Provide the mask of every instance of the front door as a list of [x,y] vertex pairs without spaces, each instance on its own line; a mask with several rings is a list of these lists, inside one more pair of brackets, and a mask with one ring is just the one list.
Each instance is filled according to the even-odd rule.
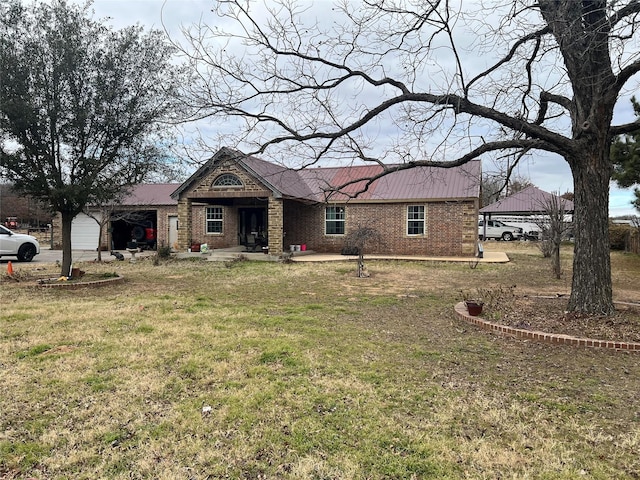
[[168,240],[169,242],[169,246],[175,250],[177,250],[178,234],[178,216],[168,216],[169,226],[169,236]]
[[254,207],[250,208],[240,208],[239,211],[238,233],[239,239],[239,244],[246,245],[247,240],[247,235],[252,235],[256,238],[266,238],[267,234],[267,209],[264,207],[257,208]]

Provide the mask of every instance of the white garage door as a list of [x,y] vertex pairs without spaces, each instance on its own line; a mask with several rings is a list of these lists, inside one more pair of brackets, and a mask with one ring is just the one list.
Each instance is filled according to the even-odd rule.
[[92,218],[82,213],[75,217],[72,223],[72,230],[71,234],[72,242],[72,249],[77,250],[92,250],[96,251],[98,247],[99,227],[98,223]]

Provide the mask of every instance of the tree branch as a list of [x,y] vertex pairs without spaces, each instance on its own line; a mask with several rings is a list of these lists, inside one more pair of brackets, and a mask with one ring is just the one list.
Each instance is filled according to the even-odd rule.
[[640,130],[640,118],[633,122],[621,125],[611,126],[610,131],[610,135],[613,137],[619,135],[629,134],[636,133]]
[[[355,178],[326,190],[326,200],[330,199],[332,195],[336,194],[345,195],[351,198],[355,198],[368,190],[369,187],[377,180],[391,173],[418,167],[429,167],[450,168],[462,166],[472,160],[476,160],[482,155],[490,152],[499,151],[510,149],[518,149],[525,152],[536,149],[550,151],[548,152],[561,153],[552,146],[543,141],[535,139],[522,139],[520,140],[510,140],[491,142],[486,143],[476,148],[464,155],[454,160],[446,161],[417,160],[395,165],[385,165],[379,164],[383,167],[380,172],[374,175],[370,175],[365,178]],[[348,187],[359,183],[363,183],[362,188],[348,194],[343,191]],[[522,155],[520,155],[515,163],[510,167],[508,175],[510,176],[512,171],[515,167]]]

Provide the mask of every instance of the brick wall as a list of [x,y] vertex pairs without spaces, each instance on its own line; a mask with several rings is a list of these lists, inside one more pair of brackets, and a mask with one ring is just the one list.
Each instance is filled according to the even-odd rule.
[[279,199],[271,198],[269,199],[268,210],[268,227],[269,249],[269,253],[273,255],[280,255],[283,253],[284,211],[284,202]]
[[191,244],[192,232],[191,234],[192,226],[191,228],[192,220],[192,203],[190,199],[186,198],[180,198],[178,205],[178,251],[186,251]]
[[177,206],[163,206],[157,208],[157,246],[169,246],[169,216],[177,216]]
[[[225,205],[214,202],[210,204],[193,203],[191,211],[192,216],[191,221],[191,243],[206,243],[210,249],[233,247],[239,245],[238,232],[238,206]],[[223,231],[221,234],[215,233],[206,233],[206,211],[207,207],[218,207],[223,208]]]
[[[462,201],[458,202],[437,202],[398,204],[390,203],[373,204],[351,203],[346,205],[346,229],[347,233],[361,226],[371,227],[379,231],[383,238],[381,242],[366,246],[368,252],[385,254],[450,256],[473,255],[477,238],[477,203],[473,201]],[[284,208],[285,250],[292,244],[307,244],[307,249],[325,253],[336,253],[341,251],[345,240],[343,235],[324,235],[325,205],[306,205],[292,201],[287,201]],[[408,236],[407,232],[407,205],[425,205],[426,229],[424,236]]]

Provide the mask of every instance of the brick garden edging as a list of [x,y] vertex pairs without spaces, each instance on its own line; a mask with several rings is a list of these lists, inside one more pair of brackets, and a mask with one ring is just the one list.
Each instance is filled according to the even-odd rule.
[[575,337],[563,334],[558,334],[515,328],[491,322],[479,317],[469,315],[464,302],[459,302],[454,308],[457,315],[461,318],[483,329],[500,334],[512,336],[518,338],[553,344],[610,349],[636,353],[640,353],[640,343],[634,342],[612,341]]
[[95,288],[107,285],[122,283],[126,277],[119,275],[118,276],[86,282],[72,282],[56,281],[49,283],[40,283],[36,286],[43,288],[69,289],[70,290],[84,288]]

